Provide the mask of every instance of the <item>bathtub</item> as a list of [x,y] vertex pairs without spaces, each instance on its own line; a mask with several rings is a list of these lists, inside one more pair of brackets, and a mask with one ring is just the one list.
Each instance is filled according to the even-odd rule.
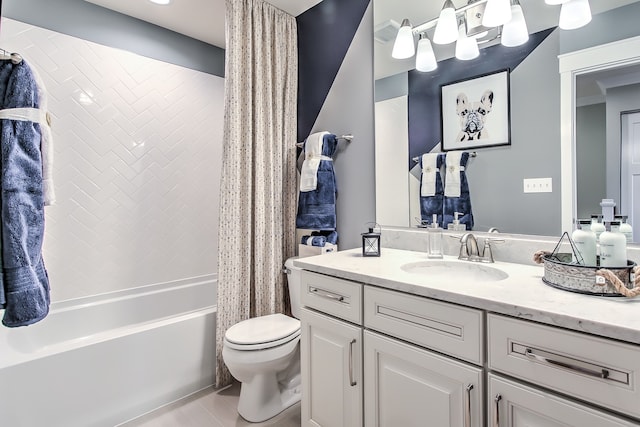
[[0,327],[0,426],[112,427],[127,420],[213,384],[215,373],[215,350],[216,278],[212,275],[164,283],[52,304],[50,313],[43,321],[27,327],[13,329]]

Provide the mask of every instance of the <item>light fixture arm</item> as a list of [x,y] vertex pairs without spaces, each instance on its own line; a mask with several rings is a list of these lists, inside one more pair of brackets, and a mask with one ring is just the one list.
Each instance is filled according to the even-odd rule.
[[[435,27],[437,23],[439,18],[435,16],[435,18],[420,24],[412,28],[412,31],[415,35]],[[489,0],[478,0],[468,4],[459,8],[455,9],[455,13],[457,17],[457,15],[465,12],[469,9],[471,9],[478,6],[480,4],[485,3]]]

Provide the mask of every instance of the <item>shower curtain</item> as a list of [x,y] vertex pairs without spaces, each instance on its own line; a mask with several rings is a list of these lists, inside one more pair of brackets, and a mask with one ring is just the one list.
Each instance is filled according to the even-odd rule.
[[295,18],[261,0],[226,0],[226,36],[224,146],[220,198],[216,350],[217,354],[216,385],[220,387],[230,383],[232,379],[221,357],[224,334],[231,325],[251,317],[283,312],[287,296],[282,269],[285,259],[295,254],[296,176],[297,89],[297,28]]

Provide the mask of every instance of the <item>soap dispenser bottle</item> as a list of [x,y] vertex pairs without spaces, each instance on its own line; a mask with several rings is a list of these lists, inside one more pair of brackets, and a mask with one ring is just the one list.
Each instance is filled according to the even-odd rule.
[[601,267],[608,267],[621,268],[627,266],[626,238],[623,234],[619,232],[620,221],[610,221],[610,231],[603,232],[600,237],[600,249],[601,247],[600,264]]
[[583,265],[595,267],[597,265],[596,244],[596,235],[591,229],[591,219],[583,219],[578,221],[578,225],[576,229],[572,234],[572,239],[583,260]]
[[459,218],[460,215],[464,215],[464,213],[456,212],[454,212],[454,218],[453,222],[448,224],[447,227],[448,230],[459,231],[466,231],[466,225],[460,223]]
[[633,242],[633,229],[631,225],[627,222],[628,216],[624,215],[615,215],[615,220],[619,220],[621,223],[619,229],[620,232],[624,235],[625,235],[627,243],[629,243]]
[[602,215],[593,214],[592,216],[591,214],[591,229],[596,235],[596,240],[599,241],[600,236],[606,229],[604,225],[601,221],[602,217]]
[[437,216],[438,215],[434,214],[431,226],[427,229],[428,233],[428,244],[429,242],[428,258],[440,259],[443,258],[442,241],[443,237],[442,228],[439,227],[437,220]]

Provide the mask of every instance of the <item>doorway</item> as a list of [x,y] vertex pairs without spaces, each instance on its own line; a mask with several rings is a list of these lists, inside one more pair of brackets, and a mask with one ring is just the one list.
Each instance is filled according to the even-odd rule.
[[640,112],[636,111],[634,112],[621,112],[621,199],[620,214],[628,216],[628,221],[632,226],[633,230],[634,242],[638,242],[640,238]]

